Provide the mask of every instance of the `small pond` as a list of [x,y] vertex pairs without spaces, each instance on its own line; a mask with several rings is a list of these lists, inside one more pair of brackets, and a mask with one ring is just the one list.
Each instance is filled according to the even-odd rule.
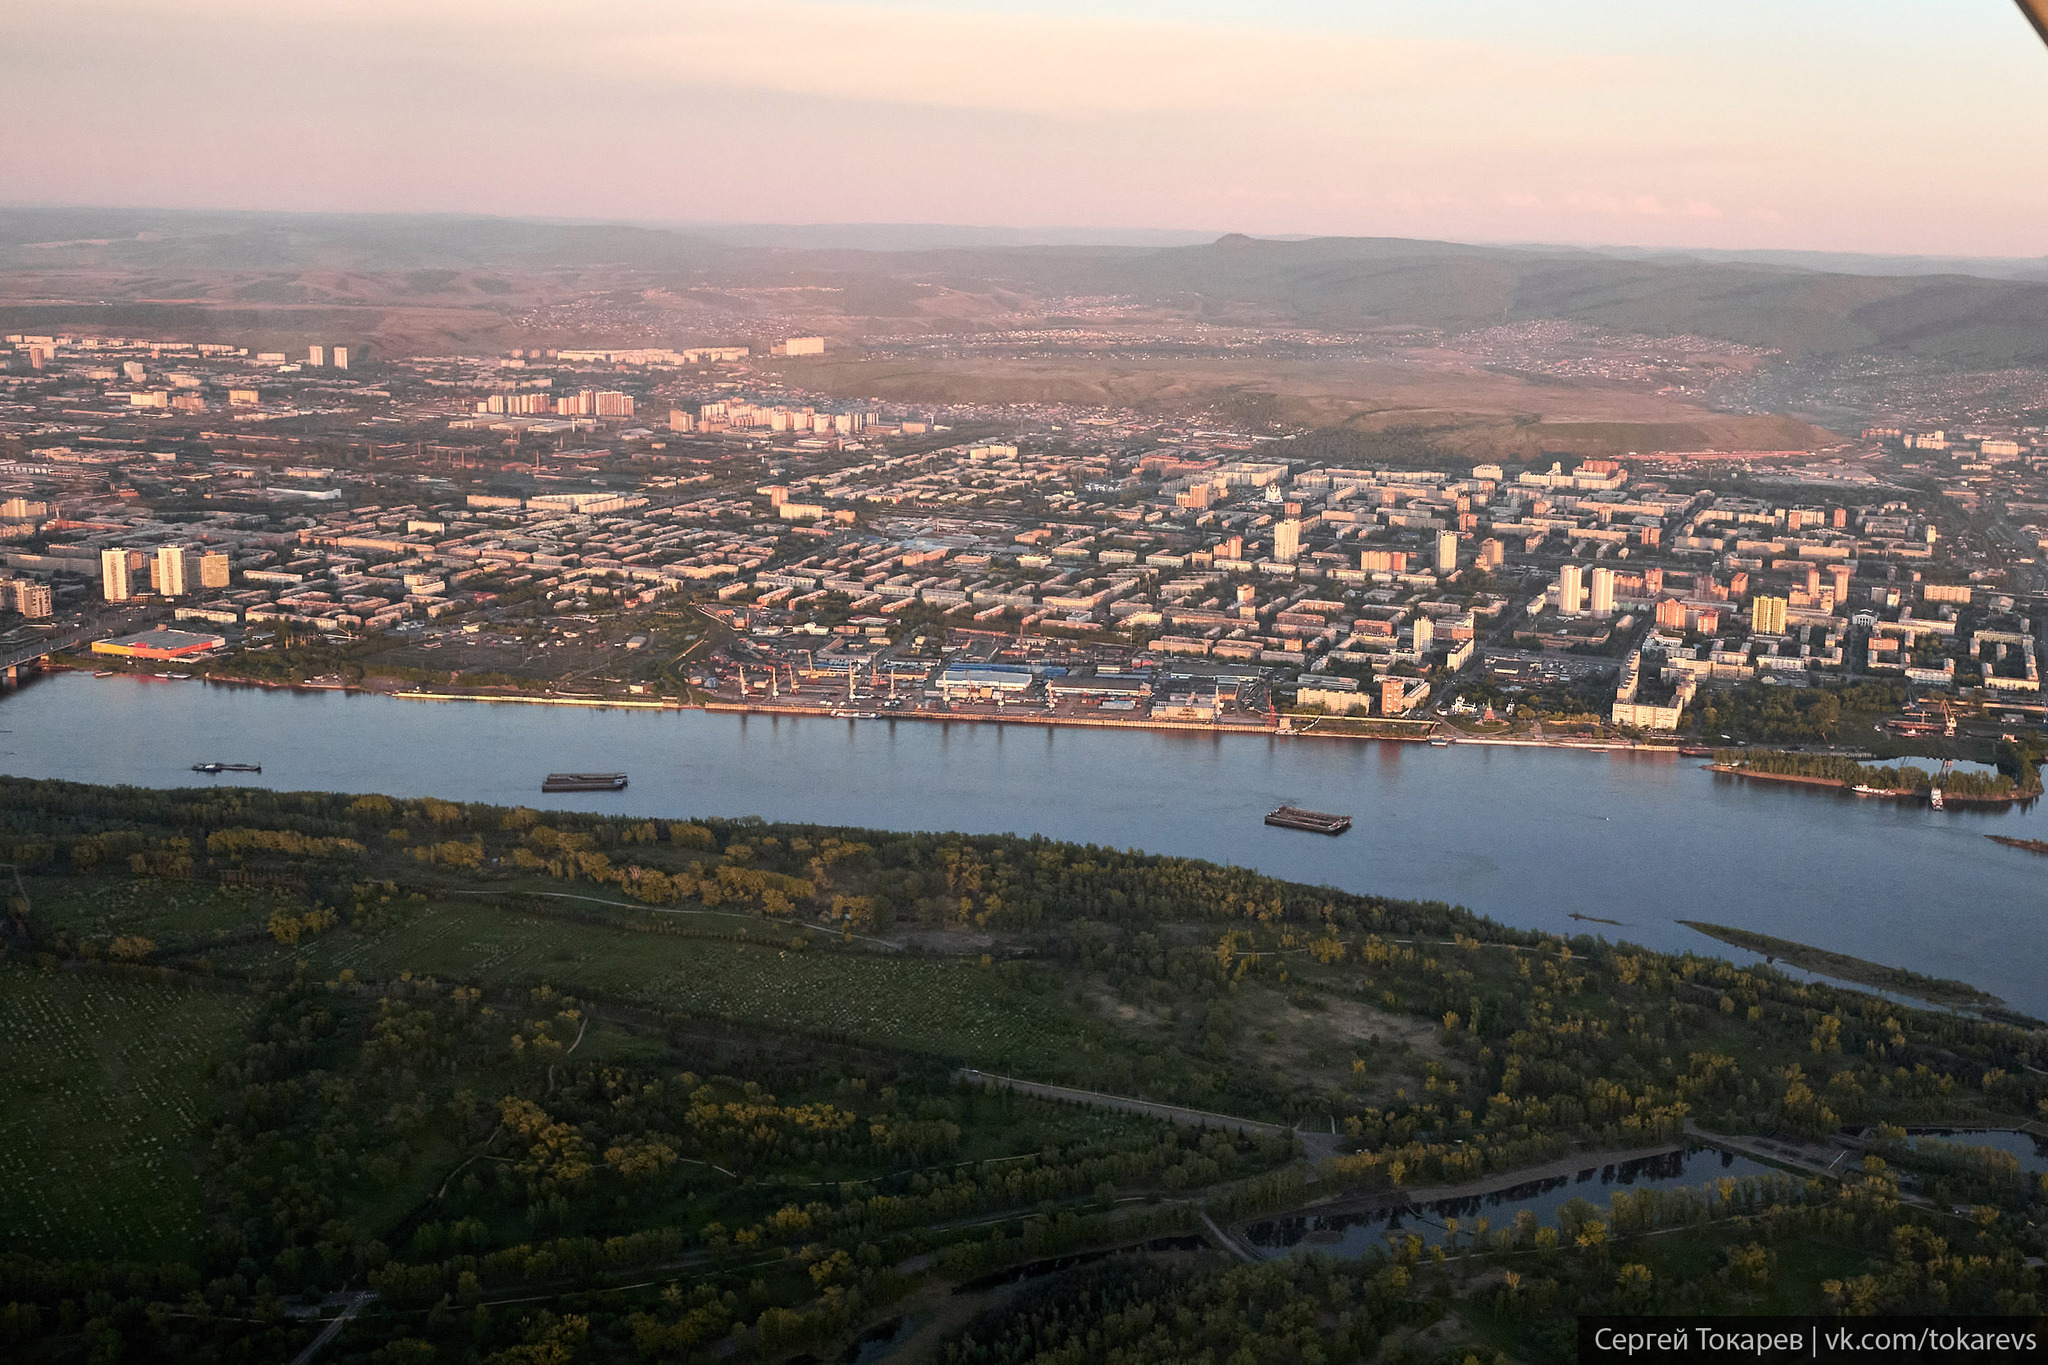
[[1930,1139],[1954,1146],[1970,1146],[1991,1148],[2011,1154],[2018,1159],[2022,1171],[2029,1174],[2048,1174],[2048,1139],[2024,1131],[2008,1129],[1924,1128],[1908,1129],[1908,1141],[1917,1147],[1921,1139]]
[[1268,1259],[1316,1252],[1349,1259],[1386,1245],[1389,1236],[1416,1235],[1427,1245],[1443,1244],[1448,1236],[1447,1220],[1457,1218],[1462,1232],[1470,1232],[1475,1221],[1484,1217],[1494,1229],[1513,1224],[1519,1212],[1530,1211],[1541,1224],[1554,1225],[1558,1210],[1575,1197],[1604,1208],[1614,1192],[1702,1185],[1721,1179],[1785,1173],[1780,1169],[1738,1154],[1705,1147],[1691,1147],[1684,1151],[1585,1168],[1573,1174],[1535,1180],[1489,1193],[1449,1198],[1372,1211],[1285,1216],[1252,1224],[1244,1229],[1245,1240]]

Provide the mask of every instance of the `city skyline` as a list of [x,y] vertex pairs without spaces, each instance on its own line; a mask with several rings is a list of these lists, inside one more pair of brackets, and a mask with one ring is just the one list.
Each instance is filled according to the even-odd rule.
[[[2029,256],[2047,251],[2048,169],[2035,142],[2001,135],[2048,116],[2042,52],[2015,8],[1991,4],[1927,15],[1904,5],[1722,6],[1655,15],[1596,0],[1531,15],[1474,0],[1429,9],[1292,5],[1278,21],[1245,5],[877,4],[787,0],[730,11],[695,4],[614,6],[601,26],[526,4],[306,5],[287,12],[236,2],[195,10],[143,0],[105,1],[0,17],[0,67],[17,93],[21,133],[0,154],[14,203],[496,214],[680,222],[1080,224],[1106,231],[1177,229],[1678,247]],[[137,137],[170,111],[173,141]]]

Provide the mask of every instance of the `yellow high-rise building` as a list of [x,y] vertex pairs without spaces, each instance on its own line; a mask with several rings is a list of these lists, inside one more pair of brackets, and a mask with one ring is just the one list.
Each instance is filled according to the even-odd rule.
[[1780,597],[1758,596],[1752,599],[1751,610],[1751,624],[1753,633],[1768,635],[1784,635],[1787,623],[1788,599]]

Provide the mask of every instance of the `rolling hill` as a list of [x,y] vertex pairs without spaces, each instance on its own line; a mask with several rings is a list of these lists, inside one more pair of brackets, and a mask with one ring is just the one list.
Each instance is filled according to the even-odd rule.
[[[1979,369],[2048,365],[2048,282],[1961,274],[1852,272],[1748,260],[1618,254],[1563,248],[1507,248],[1388,238],[1255,239],[1235,234],[1197,245],[973,245],[920,251],[732,244],[660,227],[453,216],[343,216],[82,209],[0,209],[0,317],[18,326],[144,325],[150,309],[465,308],[503,315],[554,286],[621,290],[813,289],[835,293],[828,310],[848,319],[924,319],[913,330],[1070,296],[1121,296],[1188,319],[1350,331],[1392,326],[1459,330],[1551,318],[1648,335],[1691,334],[1803,354],[1883,353]],[[951,311],[918,307],[921,291],[944,290],[965,306]],[[505,330],[481,322],[463,330],[483,338]]]

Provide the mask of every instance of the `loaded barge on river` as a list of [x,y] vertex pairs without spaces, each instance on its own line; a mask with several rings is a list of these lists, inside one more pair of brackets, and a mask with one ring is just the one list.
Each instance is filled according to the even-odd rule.
[[542,793],[616,791],[625,789],[628,784],[627,773],[553,773],[544,778]]
[[1343,833],[1352,826],[1351,816],[1309,810],[1282,805],[1265,816],[1264,823],[1268,825],[1334,836]]

